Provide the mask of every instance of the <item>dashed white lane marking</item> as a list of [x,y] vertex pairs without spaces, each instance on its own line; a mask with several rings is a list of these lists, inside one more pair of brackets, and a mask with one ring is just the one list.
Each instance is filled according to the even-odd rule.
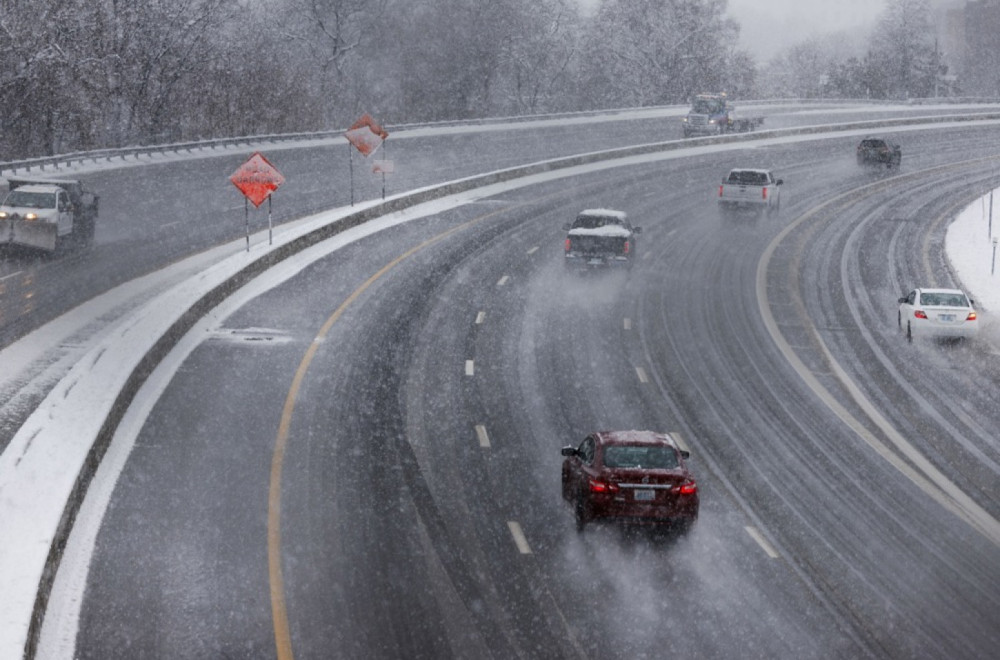
[[485,311],[480,311],[477,315],[475,322],[477,325],[483,323],[485,319],[486,314]]
[[490,441],[485,427],[484,425],[476,425],[475,430],[479,443],[480,447],[485,448],[491,447]]
[[465,375],[470,376],[474,375],[474,360],[466,360],[465,365]]
[[539,246],[534,246],[527,251],[528,256],[529,255],[533,254],[539,250]]
[[636,372],[641,383],[648,383],[649,381],[648,377],[646,373],[642,367],[636,367]]
[[497,286],[504,286],[509,280],[510,279],[508,275],[503,275],[497,283]]
[[523,532],[520,525],[515,521],[508,521],[508,526],[514,539],[514,541],[520,553],[525,555],[532,554],[531,549]]
[[670,435],[679,448],[684,451],[690,451],[679,432],[670,432]]
[[4,281],[8,279],[13,278],[23,273],[23,271],[19,271],[0,277],[0,282]]
[[750,536],[754,539],[770,558],[775,559],[779,557],[779,555],[773,547],[760,533],[757,529],[751,526],[746,526],[745,529]]
[[629,318],[624,318],[624,330],[631,330],[632,324],[631,319]]

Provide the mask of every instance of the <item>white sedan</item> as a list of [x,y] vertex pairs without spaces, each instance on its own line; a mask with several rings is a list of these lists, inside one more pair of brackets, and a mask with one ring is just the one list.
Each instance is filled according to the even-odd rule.
[[900,328],[905,330],[907,339],[911,342],[914,336],[969,338],[974,336],[978,330],[978,315],[973,306],[973,301],[963,291],[955,289],[919,288],[913,290],[906,296],[899,299],[898,323]]

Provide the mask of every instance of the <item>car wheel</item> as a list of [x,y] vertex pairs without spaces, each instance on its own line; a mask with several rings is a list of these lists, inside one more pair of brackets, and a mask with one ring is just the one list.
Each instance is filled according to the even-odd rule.
[[906,337],[908,342],[912,343],[913,339],[911,324],[908,322],[906,329]]
[[902,329],[902,324],[901,320],[902,316],[900,311],[898,311],[897,314],[897,318],[898,328]]
[[577,495],[574,511],[574,519],[577,532],[583,532],[586,526],[588,519],[586,508],[586,504],[582,496]]
[[689,534],[695,523],[695,519],[686,518],[676,523],[675,528],[679,535],[684,535]]

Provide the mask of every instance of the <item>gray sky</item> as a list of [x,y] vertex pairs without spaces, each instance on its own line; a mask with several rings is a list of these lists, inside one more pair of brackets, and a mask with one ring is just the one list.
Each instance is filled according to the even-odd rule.
[[867,33],[875,23],[884,8],[884,4],[876,0],[729,0],[729,14],[741,24],[741,44],[763,63],[785,48],[814,36],[847,31],[853,36]]
[[[855,35],[868,32],[885,5],[879,0],[728,0],[728,14],[741,24],[741,44],[763,63],[785,48],[814,36],[846,31]],[[586,8],[593,8],[599,0],[577,0]]]

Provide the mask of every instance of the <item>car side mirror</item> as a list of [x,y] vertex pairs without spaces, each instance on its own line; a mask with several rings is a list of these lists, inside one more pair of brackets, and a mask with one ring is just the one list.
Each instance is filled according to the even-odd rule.
[[635,226],[637,227],[633,227],[633,232],[637,234],[638,234],[642,233],[642,229],[641,226]]
[[682,458],[686,460],[690,458],[690,452],[686,450],[680,450],[680,454]]
[[783,185],[783,179],[779,179],[781,178],[777,179],[776,178],[775,185],[781,186],[779,185]]
[[908,297],[901,297],[898,299],[898,303],[905,303],[908,301]]
[[570,230],[572,226],[571,223],[564,223],[562,228],[563,228],[564,231],[568,231]]
[[571,446],[561,448],[561,455],[568,457],[576,456],[578,452],[576,448]]

